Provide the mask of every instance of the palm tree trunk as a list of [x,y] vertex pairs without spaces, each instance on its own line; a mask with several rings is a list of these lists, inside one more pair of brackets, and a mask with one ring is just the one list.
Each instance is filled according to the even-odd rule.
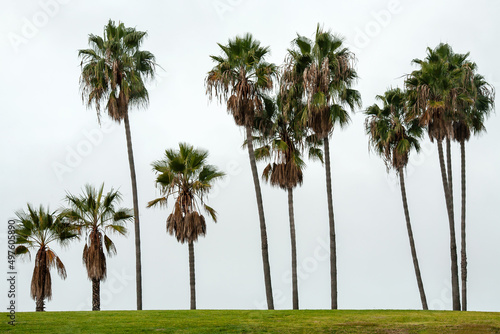
[[466,171],[465,140],[460,141],[461,155],[461,190],[462,194],[461,203],[461,279],[462,287],[461,285],[462,295],[462,311],[467,311],[467,267],[466,244]]
[[438,140],[437,144],[438,148],[439,158],[443,185],[449,221],[450,231],[450,242],[451,264],[452,298],[453,310],[461,311],[460,302],[460,298],[458,276],[458,270],[457,249],[455,235],[454,217],[452,212],[450,194],[448,183],[446,175],[446,169],[444,159],[442,140]]
[[100,309],[100,280],[98,279],[92,279],[92,311],[99,311]]
[[44,312],[44,301],[46,294],[46,288],[45,290],[46,280],[49,268],[47,266],[47,253],[45,247],[41,247],[38,251],[36,260],[38,267],[39,265],[38,272],[38,277],[35,277],[36,269],[34,270],[32,280],[32,290],[33,288],[33,282],[41,288],[37,292],[36,305],[36,312]]
[[298,293],[297,268],[297,261],[296,240],[295,225],[294,218],[293,195],[293,189],[288,187],[288,204],[289,210],[290,232],[291,237],[292,267],[292,293],[293,307],[294,311],[299,309]]
[[326,180],[327,191],[328,209],[329,217],[330,239],[330,263],[331,285],[331,309],[338,309],[337,292],[337,271],[336,242],[335,229],[334,218],[333,205],[332,190],[330,166],[330,161],[329,142],[328,137],[324,137],[324,145]]
[[453,187],[452,176],[451,155],[451,140],[448,138],[446,138],[446,143],[447,163],[447,170],[448,184],[450,195],[450,203],[453,216],[454,216],[454,202]]
[[189,245],[189,258],[190,280],[190,309],[195,311],[196,307],[196,301],[195,280],[195,265],[194,250],[194,246],[193,242],[189,242],[188,247]]
[[133,155],[131,135],[128,113],[125,113],[124,121],[125,127],[127,144],[129,163],[131,177],[133,197],[134,215],[135,225],[134,223],[135,239],[136,263],[136,282],[137,304],[137,310],[142,310],[142,279],[141,258],[140,235],[139,214],[137,189],[135,167]]
[[43,312],[45,311],[45,307],[44,300],[43,298],[38,298],[36,301],[36,312]]
[[263,263],[264,276],[268,309],[273,311],[274,307],[271,279],[270,268],[268,250],[267,235],[261,191],[255,158],[253,147],[252,132],[251,127],[247,125],[246,128],[247,144],[249,155],[249,157],[254,184],[258,208],[261,234],[261,244]]
[[405,184],[403,173],[403,169],[399,167],[398,172],[400,179],[400,184],[403,204],[406,222],[411,251],[416,278],[423,310],[428,310],[427,302],[420,270],[417,255],[410,219],[406,193]]

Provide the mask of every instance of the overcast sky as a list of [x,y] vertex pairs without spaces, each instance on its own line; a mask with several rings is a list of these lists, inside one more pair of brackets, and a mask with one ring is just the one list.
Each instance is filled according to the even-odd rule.
[[[247,152],[242,147],[244,135],[223,106],[207,100],[203,79],[213,65],[209,55],[219,55],[218,44],[248,32],[272,50],[268,60],[281,65],[295,33],[312,37],[318,23],[343,36],[356,55],[363,109],[356,111],[348,128],[335,131],[331,140],[333,192],[338,248],[339,307],[345,309],[417,309],[421,307],[412,263],[398,183],[394,174],[387,174],[382,159],[368,152],[368,139],[364,132],[362,111],[389,87],[402,86],[404,75],[412,71],[411,59],[425,57],[426,47],[447,41],[457,53],[470,52],[470,59],[477,63],[479,72],[498,90],[500,85],[498,2],[492,0],[464,1],[372,1],[314,1],[204,0],[189,1],[3,0],[0,15],[0,87],[2,106],[0,129],[0,154],[2,158],[0,217],[4,232],[0,234],[0,250],[7,253],[6,232],[7,220],[28,203],[59,209],[66,192],[78,194],[85,183],[117,188],[123,193],[125,207],[133,207],[124,128],[103,117],[102,129],[98,125],[95,111],[84,108],[79,90],[80,61],[76,51],[88,47],[88,33],[103,35],[103,27],[110,18],[149,33],[143,49],[153,52],[160,67],[157,80],[150,85],[150,106],[144,110],[131,110],[130,117],[137,176],[141,223],[144,309],[188,309],[189,305],[188,247],[165,232],[165,220],[171,209],[146,209],[146,203],[158,196],[150,163],[162,157],[166,148],[176,148],[181,141],[209,150],[210,161],[229,175],[217,185],[209,203],[219,212],[219,223],[208,221],[207,236],[195,244],[197,303],[200,309],[266,309],[257,208]],[[469,282],[469,310],[500,311],[500,230],[498,214],[500,181],[498,176],[500,132],[499,117],[493,113],[486,123],[488,133],[467,143],[467,205]],[[425,137],[421,154],[412,156],[406,176],[410,211],[427,299],[431,309],[451,309],[449,230],[436,147]],[[295,192],[300,307],[313,309],[330,307],[327,204],[324,168],[318,162],[309,162],[304,175],[304,185]],[[291,309],[290,242],[286,192],[262,184],[276,309]],[[132,223],[128,237],[115,236],[118,255],[108,260],[108,280],[101,285],[101,306],[103,310],[136,309],[134,236]],[[81,262],[83,242],[75,242],[67,248],[54,247],[68,269],[65,282],[53,272],[53,300],[47,304],[47,310],[91,310],[91,283]],[[34,262],[18,261],[18,311],[34,311],[35,305],[28,295]],[[456,222],[460,219],[459,146],[453,143],[453,167]],[[2,304],[7,305],[7,280],[1,279],[0,293]]]

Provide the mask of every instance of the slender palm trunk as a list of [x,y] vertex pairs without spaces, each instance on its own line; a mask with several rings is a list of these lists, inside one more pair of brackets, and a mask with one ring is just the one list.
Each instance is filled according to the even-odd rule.
[[99,311],[100,309],[100,280],[98,279],[92,279],[92,311]]
[[453,187],[452,176],[451,155],[451,140],[448,138],[446,138],[446,143],[447,163],[447,170],[448,184],[450,195],[450,203],[453,216],[454,216],[454,200]]
[[140,235],[139,215],[138,202],[137,188],[135,168],[134,160],[133,155],[131,135],[128,113],[126,113],[124,119],[126,135],[128,154],[133,196],[134,215],[135,225],[134,223],[135,239],[136,263],[136,282],[137,304],[137,310],[142,310],[142,279],[141,258]]
[[450,242],[451,264],[452,298],[453,310],[461,311],[460,302],[459,284],[458,273],[457,246],[456,247],[455,230],[453,212],[452,213],[450,194],[448,183],[446,175],[446,169],[444,159],[442,140],[438,140],[438,149],[442,180],[444,190],[447,209],[449,221],[450,231]]
[[333,208],[332,187],[330,165],[330,159],[329,142],[328,137],[324,137],[324,145],[326,180],[327,189],[328,211],[329,217],[330,239],[330,263],[331,285],[331,309],[338,309],[337,292],[337,268],[336,245],[336,240]]
[[196,307],[196,301],[195,280],[195,265],[194,250],[194,246],[193,242],[189,242],[188,244],[189,248],[189,258],[190,280],[190,309],[195,311]]
[[400,179],[400,184],[403,204],[406,222],[411,251],[416,278],[423,310],[428,310],[427,302],[420,270],[419,265],[414,239],[411,225],[406,193],[405,184],[403,173],[403,169],[399,167],[398,172]]
[[36,312],[44,312],[45,310],[45,305],[44,300],[43,298],[40,298],[36,299]]
[[297,269],[297,261],[296,240],[295,225],[294,218],[293,195],[293,189],[288,187],[288,204],[289,210],[290,232],[291,237],[292,267],[292,291],[293,309],[298,311],[299,307],[298,292]]
[[268,309],[273,311],[274,307],[271,280],[270,268],[268,250],[267,235],[261,191],[255,158],[253,147],[252,132],[251,127],[247,125],[246,127],[247,145],[249,154],[249,158],[252,172],[258,208],[261,234],[261,245],[263,262],[264,276]]
[[462,194],[461,203],[461,279],[462,287],[461,285],[462,295],[462,311],[467,311],[467,267],[466,244],[466,171],[465,140],[460,141],[461,155],[461,190]]

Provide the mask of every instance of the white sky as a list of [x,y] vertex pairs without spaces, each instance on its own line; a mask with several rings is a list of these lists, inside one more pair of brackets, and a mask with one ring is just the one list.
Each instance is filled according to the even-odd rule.
[[[478,64],[480,73],[498,90],[500,85],[498,62],[499,3],[493,0],[463,1],[255,1],[245,0],[137,1],[56,0],[26,1],[3,0],[0,22],[2,120],[0,124],[0,154],[2,158],[0,217],[4,229],[16,210],[25,208],[27,202],[59,209],[66,191],[77,194],[85,183],[119,188],[124,197],[123,206],[133,207],[124,128],[110,123],[104,130],[99,128],[94,110],[87,110],[82,104],[79,86],[80,63],[76,50],[86,48],[88,33],[101,35],[109,18],[149,32],[143,48],[155,54],[162,69],[150,89],[150,107],[146,110],[132,110],[130,118],[138,182],[142,241],[144,309],[185,309],[189,307],[188,247],[165,233],[166,209],[145,209],[146,203],[157,196],[150,163],[162,157],[164,150],[184,141],[211,151],[209,161],[228,173],[226,180],[220,184],[209,202],[219,212],[219,223],[208,222],[208,234],[195,245],[198,309],[249,309],[266,308],[257,210],[247,151],[242,149],[243,134],[220,104],[208,102],[203,79],[213,65],[209,55],[219,54],[217,43],[226,43],[229,38],[248,32],[272,50],[268,60],[281,65],[290,42],[298,33],[312,37],[318,22],[344,36],[358,58],[359,84],[364,108],[374,103],[374,97],[390,87],[402,86],[403,76],[412,70],[411,59],[425,57],[426,48],[448,41],[456,52],[470,52],[470,58]],[[347,129],[335,132],[331,141],[333,190],[338,246],[339,307],[345,309],[389,308],[420,309],[398,184],[393,174],[387,175],[382,160],[368,151],[368,139],[363,130],[364,117],[358,111]],[[472,139],[467,146],[469,310],[500,311],[500,230],[498,215],[500,181],[498,177],[500,130],[499,118],[494,114],[486,123],[488,134]],[[428,302],[431,309],[451,309],[449,232],[436,148],[425,138],[422,154],[413,156],[407,172],[407,188],[412,222]],[[324,168],[318,163],[308,163],[303,186],[294,193],[298,246],[300,308],[329,308],[329,263],[323,245],[329,244]],[[290,249],[286,192],[262,184],[276,309],[291,309]],[[115,236],[118,255],[108,260],[108,280],[102,283],[101,309],[135,309],[135,263],[133,229],[127,238]],[[81,261],[82,242],[76,242],[66,249],[55,248],[67,267],[68,277],[64,282],[53,272],[53,300],[47,304],[47,310],[91,310],[91,285]],[[35,306],[28,293],[34,262],[18,262],[18,311],[33,311]],[[457,229],[460,217],[459,146],[453,145]],[[7,305],[7,285],[4,278],[0,284],[1,304]],[[6,234],[0,234],[0,252],[7,252]],[[66,165],[70,170],[61,174],[54,171],[54,164]],[[86,137],[89,133],[96,135],[92,144]]]

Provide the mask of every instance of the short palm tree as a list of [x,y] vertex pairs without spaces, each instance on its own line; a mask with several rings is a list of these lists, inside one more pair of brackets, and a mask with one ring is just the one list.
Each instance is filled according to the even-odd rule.
[[[289,219],[290,224],[292,271],[292,299],[293,309],[299,309],[297,269],[297,257],[293,197],[293,189],[303,183],[303,171],[305,164],[302,158],[302,151],[307,147],[309,151],[309,157],[323,162],[322,151],[316,147],[319,145],[314,136],[307,136],[307,129],[300,120],[300,114],[296,108],[290,109],[288,113],[284,113],[280,96],[275,100],[266,97],[265,104],[264,120],[256,124],[262,135],[256,139],[256,142],[263,145],[255,150],[256,159],[270,161],[263,171],[262,177],[267,182],[286,191],[288,195]],[[262,122],[266,126],[261,126]]]
[[384,159],[387,169],[395,169],[400,179],[400,184],[407,229],[415,273],[421,301],[423,309],[427,311],[428,307],[419,265],[410,219],[405,186],[404,175],[404,170],[408,164],[410,151],[413,149],[418,152],[420,148],[419,141],[422,137],[423,131],[418,119],[408,119],[405,110],[405,105],[406,101],[405,94],[399,88],[387,90],[383,96],[377,96],[377,99],[383,103],[382,108],[375,104],[367,108],[365,112],[367,116],[365,123],[366,132],[369,136],[370,145],[373,150]]
[[18,245],[15,250],[16,255],[30,254],[29,249],[36,250],[35,265],[31,282],[31,296],[36,302],[36,312],[45,311],[45,299],[50,300],[52,296],[52,282],[50,272],[50,268],[56,268],[59,275],[64,279],[67,277],[65,266],[61,260],[50,246],[52,242],[56,241],[65,246],[69,241],[77,237],[74,226],[58,217],[56,213],[45,210],[42,206],[38,210],[29,204],[27,212],[21,210],[15,213],[18,217],[15,231]]
[[[464,66],[469,64],[466,60],[468,54],[455,54],[450,46],[442,43],[434,49],[428,48],[425,60],[414,59],[413,63],[417,64],[420,68],[414,71],[407,77],[405,84],[408,92],[410,107],[410,114],[414,117],[419,118],[421,125],[426,127],[430,139],[437,142],[441,172],[449,223],[450,233],[451,277],[453,310],[461,310],[460,301],[457,250],[455,232],[451,162],[451,146],[449,142],[453,132],[452,120],[457,116],[457,107],[468,101],[468,95],[465,87],[459,83],[467,80],[467,73]],[[447,158],[448,172],[445,163],[443,151],[443,139],[447,141]]]
[[453,123],[453,139],[460,143],[461,153],[461,191],[462,195],[461,204],[461,275],[462,311],[467,311],[467,272],[466,237],[466,165],[465,142],[470,139],[471,134],[479,134],[486,131],[484,123],[486,118],[493,109],[494,99],[494,91],[491,85],[488,84],[480,74],[474,74],[471,85],[467,85],[467,89],[470,100],[458,107],[458,112]]
[[361,106],[361,100],[359,92],[351,88],[358,77],[353,65],[354,61],[354,56],[343,43],[343,39],[333,34],[329,31],[324,31],[318,24],[314,40],[299,35],[292,42],[293,48],[289,49],[283,77],[282,94],[287,90],[292,98],[304,98],[307,105],[305,109],[304,118],[305,122],[313,131],[319,140],[323,141],[324,147],[330,238],[331,300],[331,309],[338,309],[336,240],[335,231],[330,164],[329,138],[335,126],[345,127],[350,119],[346,108],[354,109]]
[[156,65],[154,55],[148,51],[139,50],[148,33],[127,27],[122,23],[116,25],[114,21],[109,20],[108,24],[104,28],[104,38],[90,33],[88,41],[90,48],[79,50],[79,56],[82,60],[81,64],[82,70],[80,81],[82,97],[88,108],[95,107],[100,123],[101,107],[106,110],[111,119],[119,123],[124,122],[126,134],[130,173],[131,177],[134,209],[136,261],[136,275],[137,309],[142,310],[142,286],[141,263],[140,230],[136,177],[128,112],[130,107],[144,107],[148,105],[149,97],[144,82],[147,78],[154,78]]
[[154,170],[157,174],[156,183],[163,196],[148,203],[148,207],[159,206],[167,206],[167,200],[171,195],[175,200],[173,211],[168,217],[166,226],[168,234],[175,235],[180,243],[188,242],[190,275],[190,309],[196,309],[195,275],[194,244],[199,238],[197,237],[206,235],[206,225],[204,216],[200,212],[202,207],[216,223],[217,219],[216,211],[205,203],[204,199],[216,181],[223,177],[224,173],[218,170],[215,166],[207,164],[208,151],[197,149],[190,145],[183,143],[179,143],[179,150],[166,149],[164,160],[155,161],[152,165]]
[[113,241],[109,238],[111,233],[115,233],[126,236],[127,230],[124,224],[133,220],[133,213],[131,209],[117,208],[116,206],[121,200],[121,194],[117,191],[111,189],[108,193],[104,193],[104,184],[102,184],[99,190],[90,185],[86,185],[82,195],[76,196],[68,193],[65,199],[67,203],[68,207],[61,212],[61,216],[69,220],[75,224],[80,234],[85,236],[85,244],[82,259],[87,271],[88,278],[92,281],[92,310],[96,311],[100,310],[100,282],[106,279],[107,269],[105,249],[108,256],[116,255],[117,251]]
[[221,102],[226,100],[227,110],[233,117],[236,124],[245,128],[247,145],[256,195],[259,216],[264,277],[268,309],[274,309],[268,250],[267,233],[261,191],[254,153],[252,137],[252,129],[255,116],[262,112],[263,108],[262,95],[273,88],[273,79],[277,71],[275,65],[266,62],[265,58],[269,53],[269,47],[262,47],[258,41],[253,38],[251,34],[247,34],[242,37],[238,36],[229,40],[227,45],[218,44],[222,51],[222,56],[210,56],[216,65],[209,71],[205,80],[209,98],[215,97]]

